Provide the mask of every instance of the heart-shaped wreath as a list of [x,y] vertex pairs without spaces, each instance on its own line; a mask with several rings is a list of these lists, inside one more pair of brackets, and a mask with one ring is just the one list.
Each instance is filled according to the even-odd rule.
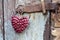
[[[17,16],[16,15],[12,17],[12,21],[11,19],[12,25],[13,27],[16,32],[19,33],[23,32],[28,26],[29,24],[29,18],[22,15],[23,14],[23,10],[22,5],[20,5],[16,8],[16,12],[20,14],[21,15]],[[19,16],[20,16],[20,17],[19,18]]]
[[26,17],[21,16],[23,17],[21,17],[13,16],[11,21],[12,23],[12,25],[14,29],[17,33],[21,33],[22,32],[28,27],[29,23],[29,19]]

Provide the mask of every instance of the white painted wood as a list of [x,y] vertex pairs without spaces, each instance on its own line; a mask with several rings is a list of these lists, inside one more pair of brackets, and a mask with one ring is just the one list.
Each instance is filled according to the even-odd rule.
[[[32,13],[31,15],[32,17],[30,17],[30,24],[28,28],[22,33],[19,34],[15,33],[12,27],[10,19],[9,21],[8,19],[5,23],[5,34],[6,40],[43,40],[43,35],[45,27],[46,17],[44,21],[44,16],[41,14],[43,13],[37,14],[38,13],[34,14]],[[33,19],[33,15],[35,16],[35,19]],[[26,15],[27,15],[27,14],[26,13]],[[28,15],[29,17],[29,14]]]
[[[10,0],[4,0],[4,16],[5,20],[4,24],[5,30],[5,40],[43,40],[43,34],[45,29],[45,25],[48,17],[48,15],[44,16],[41,12],[37,13],[32,13],[30,14],[24,13],[24,16],[28,16],[29,17],[30,15],[29,22],[30,20],[30,25],[28,27],[23,33],[18,33],[20,34],[15,33],[14,29],[12,28],[11,21],[11,17],[13,14],[13,12],[12,12],[14,9],[14,1]],[[22,1],[24,0],[20,0]],[[19,2],[19,4],[20,4],[20,3]],[[22,4],[23,4],[23,3],[22,2]]]
[[0,40],[3,40],[3,16],[2,13],[3,15],[2,6],[2,0],[0,0]]

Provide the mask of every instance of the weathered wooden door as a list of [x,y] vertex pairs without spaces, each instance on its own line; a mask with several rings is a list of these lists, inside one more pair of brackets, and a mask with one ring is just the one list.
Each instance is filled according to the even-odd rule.
[[[39,0],[34,0],[33,1],[31,0],[30,2],[29,0],[25,0],[23,1],[23,0],[4,0],[4,9],[3,10],[4,10],[4,16],[2,11],[2,9],[0,9],[1,10],[0,14],[1,14],[1,19],[2,21],[0,21],[1,27],[0,30],[2,31],[0,32],[1,39],[0,40],[49,40],[49,30],[48,29],[49,29],[49,25],[48,22],[50,21],[48,19],[49,19],[49,12],[47,12],[47,15],[43,15],[43,13],[42,12],[36,12],[36,13],[24,13],[24,16],[28,16],[29,17],[30,16],[30,19],[29,20],[30,20],[30,24],[29,27],[23,33],[17,34],[17,33],[16,34],[11,24],[11,17],[12,17],[12,15],[15,15],[15,11],[14,11],[15,9],[18,5],[29,5],[29,3],[34,2],[37,4],[37,3],[40,3],[40,1]],[[0,0],[0,4],[2,4],[2,0]],[[4,24],[3,24],[3,17],[4,17]],[[47,34],[45,36],[42,35]],[[49,3],[50,1],[47,0]],[[0,8],[2,8],[2,5],[1,6]],[[47,25],[45,26],[45,25]],[[45,28],[47,28],[45,29]],[[34,3],[33,3],[34,4]],[[48,20],[48,21],[47,20]],[[47,24],[46,24],[47,23]],[[3,25],[4,25],[4,26]],[[47,30],[46,30],[47,29]],[[45,32],[45,33],[44,33]]]

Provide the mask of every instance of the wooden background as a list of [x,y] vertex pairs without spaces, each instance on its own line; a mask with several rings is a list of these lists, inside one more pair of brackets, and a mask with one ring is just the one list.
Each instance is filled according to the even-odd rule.
[[[38,32],[36,31],[39,35],[38,36],[35,36],[35,33],[34,30],[30,30],[26,32],[26,34],[25,35],[27,34],[29,34],[28,36],[25,36],[25,38],[24,38],[24,35],[23,35],[24,33],[20,34],[16,34],[15,31],[13,29],[11,24],[11,21],[10,22],[12,15],[16,14],[14,13],[14,10],[17,4],[20,4],[20,3],[18,3],[16,4],[16,0],[4,0],[4,15],[3,15],[3,11],[2,11],[2,0],[0,0],[0,40],[4,40],[5,39],[5,40],[43,40],[43,35],[44,35],[44,29],[46,33],[45,33],[45,39],[44,40],[49,40],[49,36],[48,35],[49,35],[49,27],[46,25],[46,29],[45,28],[45,24],[49,22],[46,22],[49,17],[49,12],[47,13],[47,15],[43,15],[43,13],[42,12],[32,13],[31,14],[25,13],[25,15],[27,15],[30,16],[31,19],[30,20],[32,20],[33,22],[37,21],[37,23],[34,23],[34,25],[33,24],[29,26],[32,26],[33,25],[33,29],[35,29],[35,27],[37,28],[36,30],[38,30],[38,28],[41,28],[39,29],[40,31],[38,31]],[[3,16],[4,16],[4,30],[3,30]],[[45,0],[47,2],[48,1],[48,2],[51,2],[51,0]],[[31,34],[31,32],[33,32],[32,36],[29,36]],[[41,39],[38,38],[41,37]],[[38,25],[40,26],[38,27]],[[41,32],[40,34],[39,32]],[[29,1],[29,0],[26,0]],[[24,2],[22,3],[23,4]],[[34,21],[34,20],[36,20]],[[40,24],[39,23],[40,22]],[[35,24],[37,24],[35,25]],[[34,27],[34,26],[36,26]],[[46,29],[48,29],[46,30]],[[31,29],[31,28],[30,28]],[[28,37],[29,36],[29,37]],[[35,39],[36,38],[36,39]]]

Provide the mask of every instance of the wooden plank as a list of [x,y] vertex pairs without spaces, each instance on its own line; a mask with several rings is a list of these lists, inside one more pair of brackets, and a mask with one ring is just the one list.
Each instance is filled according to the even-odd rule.
[[60,3],[60,0],[52,0],[52,3]]
[[5,40],[17,40],[15,34],[15,33],[11,25],[11,17],[14,13],[14,7],[15,5],[14,4],[15,0],[4,0],[4,22],[5,34]]
[[32,5],[26,6],[24,8],[24,12],[37,12],[42,11],[42,7],[41,4],[34,4],[36,5]]
[[[24,8],[24,12],[38,12],[42,11],[43,7],[42,9],[42,3],[41,2],[36,4],[35,2],[33,5],[32,1],[31,3],[27,3],[30,5],[25,4],[27,5],[21,6]],[[56,4],[60,2],[60,1],[58,2],[54,2],[51,0],[45,0],[44,5],[45,3],[45,9],[48,10],[55,10],[55,9],[57,5]]]
[[60,11],[59,13],[60,9],[60,6],[58,6],[56,11],[54,12],[56,13],[51,13],[52,15],[51,16],[53,24],[54,22],[53,26],[59,28],[60,28]]
[[3,15],[2,4],[2,0],[0,0],[0,40],[3,40]]
[[[37,12],[42,11],[43,7],[42,9],[42,3],[41,2],[36,4],[36,0],[35,2],[34,0],[35,4],[31,3],[33,2],[29,3],[29,5],[27,5],[23,6],[24,10],[24,12]],[[51,2],[51,0],[45,0],[45,4],[44,2],[45,6],[46,11],[47,10],[51,10],[55,9],[56,5],[56,4]]]
[[[32,4],[32,1],[30,4],[29,2],[27,6],[27,4],[23,5],[22,3],[23,6],[22,7],[24,8],[24,12],[38,12],[42,11],[43,7],[42,9],[42,3],[41,2],[36,4],[36,1],[35,0]],[[44,1],[45,7],[45,9],[48,10],[55,10],[56,6],[57,3],[55,1],[55,3],[51,1],[53,0],[46,0]],[[60,1],[59,0],[59,2],[60,2]],[[19,4],[18,3],[18,5],[19,5]],[[21,4],[20,3],[20,5],[21,5]],[[34,2],[35,2],[35,3],[34,3]]]
[[[24,8],[24,12],[42,12],[42,7],[41,3],[39,4],[31,5],[25,6],[21,6]],[[54,10],[56,7],[56,3],[45,3],[45,9],[48,10]]]
[[59,6],[58,4],[57,9],[56,11],[51,13],[51,21],[52,25],[51,26],[52,28],[51,33],[53,36],[53,40],[60,40],[59,36],[60,38],[60,11],[59,13],[60,9],[60,4]]

